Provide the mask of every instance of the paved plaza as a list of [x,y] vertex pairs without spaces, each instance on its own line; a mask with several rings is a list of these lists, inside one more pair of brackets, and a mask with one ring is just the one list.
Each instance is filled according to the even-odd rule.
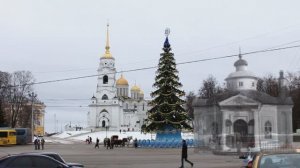
[[[94,144],[90,145],[85,144],[85,142],[73,142],[72,144],[50,143],[45,145],[45,151],[57,152],[62,155],[64,159],[68,162],[76,162],[84,164],[88,168],[158,168],[178,168],[180,164],[181,149],[143,149],[139,148],[137,149],[130,147],[119,148],[115,148],[111,150],[108,150],[101,145],[99,149],[94,149]],[[195,153],[193,148],[189,148],[189,159],[194,163],[194,168],[239,168],[242,164],[242,160],[238,159],[237,156],[226,156],[214,155],[209,151],[201,149],[199,153]],[[35,151],[33,145],[25,145],[21,146],[0,147],[0,157],[8,153],[13,154],[13,153],[30,152]],[[186,164],[185,167],[189,168],[190,164]]]

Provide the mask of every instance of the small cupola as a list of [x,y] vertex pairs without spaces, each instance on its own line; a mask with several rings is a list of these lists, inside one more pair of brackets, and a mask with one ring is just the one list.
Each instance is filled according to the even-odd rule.
[[97,98],[93,95],[91,99],[92,103],[92,104],[96,104],[97,100]]

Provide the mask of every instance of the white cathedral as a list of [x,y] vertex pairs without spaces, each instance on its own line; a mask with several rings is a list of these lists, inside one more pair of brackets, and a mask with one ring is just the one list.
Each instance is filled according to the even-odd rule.
[[135,84],[130,90],[131,95],[129,97],[129,85],[127,81],[122,74],[118,80],[116,80],[116,76],[115,59],[110,52],[109,39],[109,25],[107,25],[107,37],[106,41],[105,54],[100,58],[100,62],[98,70],[98,81],[96,90],[96,94],[91,98],[91,103],[89,106],[89,111],[87,115],[88,120],[88,127],[92,129],[106,130],[123,131],[140,131],[144,120],[147,116],[145,115],[149,108],[148,105],[148,101],[145,100],[143,91]]

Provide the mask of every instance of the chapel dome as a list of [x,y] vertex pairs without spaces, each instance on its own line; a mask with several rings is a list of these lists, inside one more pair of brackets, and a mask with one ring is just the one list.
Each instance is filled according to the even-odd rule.
[[116,85],[128,85],[128,82],[123,76],[122,74],[121,77],[116,81]]
[[235,78],[254,78],[256,79],[257,77],[253,72],[249,71],[238,71],[230,73],[226,79],[224,80]]
[[248,64],[246,60],[240,58],[240,59],[235,62],[234,65],[235,67],[240,66],[247,66]]

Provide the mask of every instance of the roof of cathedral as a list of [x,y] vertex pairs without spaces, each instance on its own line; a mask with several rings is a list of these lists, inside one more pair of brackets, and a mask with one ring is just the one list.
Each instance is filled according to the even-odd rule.
[[281,97],[274,97],[267,94],[263,92],[261,92],[254,90],[241,90],[239,91],[228,91],[221,94],[216,95],[214,98],[205,99],[203,98],[196,98],[193,102],[193,106],[209,106],[218,104],[218,103],[227,99],[234,96],[238,95],[242,95],[250,98],[263,104],[282,105],[293,105],[293,101],[292,101],[291,97],[279,98]]
[[131,91],[135,91],[140,92],[142,90],[135,84],[131,89]]
[[101,59],[105,58],[103,59],[114,59],[112,56],[111,52],[110,54],[109,38],[109,24],[107,24],[107,35],[106,42],[105,51],[106,49],[105,53],[101,58]]
[[123,74],[121,74],[121,77],[116,81],[116,85],[128,85],[128,81],[123,77]]

